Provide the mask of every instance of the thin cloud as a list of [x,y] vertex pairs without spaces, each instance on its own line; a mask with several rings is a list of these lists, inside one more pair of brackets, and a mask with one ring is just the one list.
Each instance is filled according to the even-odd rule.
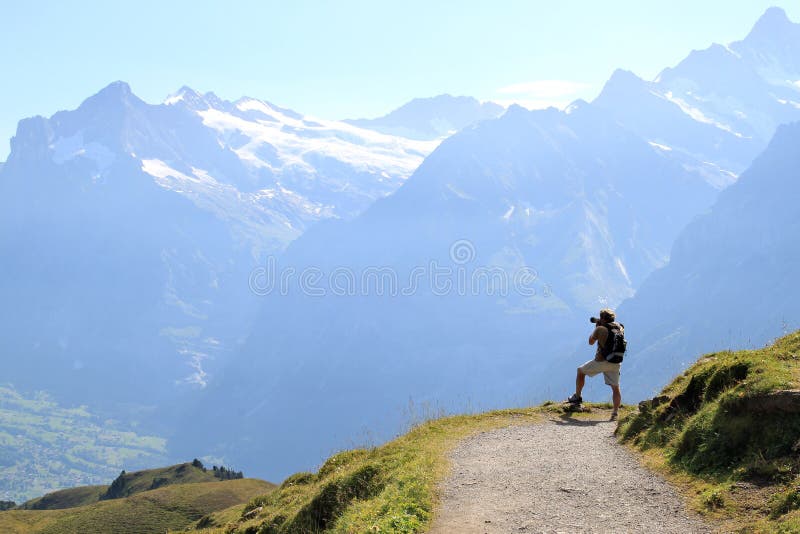
[[587,89],[592,86],[587,83],[564,80],[537,80],[517,83],[500,88],[496,92],[501,94],[528,95],[532,97],[539,98],[557,97],[577,94],[583,90]]
[[537,109],[545,109],[551,107],[553,107],[564,110],[573,100],[567,99],[562,100],[550,99],[537,99],[515,98],[510,99],[492,99],[491,101],[506,108],[514,104],[518,105],[530,110]]
[[591,84],[567,80],[535,80],[512,84],[498,89],[494,92],[500,97],[491,100],[507,107],[512,104],[517,104],[529,109],[541,109],[549,107],[564,108],[580,94],[591,88]]

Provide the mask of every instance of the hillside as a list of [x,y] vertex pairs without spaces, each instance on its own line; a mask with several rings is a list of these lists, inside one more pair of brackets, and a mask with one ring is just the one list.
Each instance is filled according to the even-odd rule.
[[[620,441],[631,446],[637,456],[644,455],[645,464],[665,476],[689,502],[689,514],[700,513],[704,521],[727,532],[747,528],[763,531],[796,532],[800,527],[800,465],[796,453],[800,436],[800,331],[759,350],[706,354],[655,399],[641,403],[638,413],[627,408],[616,432]],[[305,532],[423,532],[430,527],[449,468],[450,453],[468,437],[485,436],[490,430],[549,422],[573,427],[560,446],[582,428],[596,427],[597,418],[608,417],[602,406],[590,406],[588,413],[564,414],[561,407],[548,402],[539,407],[433,419],[413,428],[410,432],[378,448],[349,450],[331,456],[316,473],[298,473],[287,478],[275,492],[252,500],[245,506],[210,515],[204,522],[208,533],[253,532],[286,533]],[[567,470],[563,462],[550,463],[546,476],[563,485]],[[504,465],[519,460],[506,455],[509,447],[487,449],[492,461]],[[631,506],[647,509],[650,496]],[[524,446],[536,447],[534,440]]]
[[693,496],[697,508],[723,522],[723,531],[772,532],[800,532],[800,462],[797,455],[800,435],[800,332],[795,332],[764,348],[744,351],[711,353],[701,358],[653,399],[641,402],[639,413],[629,415],[620,422],[617,432],[621,440],[644,454],[649,464],[669,476]]
[[104,500],[122,498],[143,492],[174,484],[183,484],[219,481],[224,478],[242,478],[241,473],[236,473],[223,468],[219,469],[215,466],[210,470],[206,468],[196,459],[193,463],[184,463],[162,468],[137,471],[129,473],[123,472],[109,485],[75,487],[56,491],[23,503],[20,508],[32,510],[51,510],[69,508],[81,506]]
[[75,508],[56,510],[13,510],[0,513],[0,532],[12,534],[23,533],[61,534],[82,532],[103,533],[125,532],[143,534],[190,527],[206,514],[244,503],[255,496],[269,492],[273,486],[267,482],[253,479],[239,479],[216,482],[177,484],[139,493],[126,498],[107,500]]
[[[17,510],[0,513],[0,529],[4,532],[106,532],[125,524],[125,532],[148,532],[172,528],[211,533],[388,532],[423,532],[430,527],[443,502],[443,483],[451,472],[452,457],[468,443],[479,444],[470,454],[487,454],[500,471],[511,464],[530,470],[526,462],[545,462],[545,479],[537,483],[542,501],[514,513],[535,517],[543,507],[567,524],[576,512],[561,512],[548,505],[550,492],[568,503],[575,482],[572,462],[542,460],[540,441],[550,443],[545,449],[563,446],[575,453],[584,433],[596,440],[607,440],[597,422],[607,421],[607,406],[589,404],[585,412],[566,414],[559,405],[548,403],[538,407],[432,419],[417,425],[401,437],[376,448],[347,450],[333,455],[315,472],[294,473],[275,489],[268,483],[248,479],[210,483],[178,484],[68,510]],[[674,492],[645,471],[632,475],[627,471],[640,468],[634,459],[623,475],[632,480],[632,476],[670,502],[673,521],[700,513],[705,517],[690,520],[728,530],[796,532],[800,525],[800,465],[796,453],[800,436],[800,330],[758,350],[706,354],[654,399],[640,403],[638,413],[626,407],[615,434],[652,468],[667,478],[683,497],[669,497]],[[187,479],[208,474],[188,463],[161,470],[152,470],[129,476],[130,487],[143,488],[166,473]],[[613,440],[597,444],[604,452],[587,456],[588,470],[595,473],[593,461],[606,465],[611,453],[621,462],[629,461]],[[624,513],[631,525],[655,506],[653,496],[633,498]],[[495,484],[488,490],[495,498],[509,487]],[[494,531],[509,518],[497,516]],[[620,475],[611,469],[602,476],[612,479]],[[688,498],[690,510],[684,512],[683,499]],[[521,459],[524,450],[533,454],[528,460]],[[514,484],[529,484],[517,475]],[[473,469],[478,457],[465,469]]]
[[[304,472],[291,475],[274,492],[251,500],[244,508],[229,509],[209,516],[204,522],[207,534],[265,532],[269,533],[346,532],[414,533],[428,531],[439,501],[438,487],[448,474],[449,468],[448,454],[464,439],[482,432],[514,426],[535,424],[564,416],[560,407],[548,403],[539,407],[495,411],[472,415],[461,415],[429,420],[416,426],[404,435],[379,447],[343,451],[328,458],[316,473]],[[574,414],[574,420],[603,417],[607,420],[607,413],[594,406],[585,413]]]
[[18,509],[35,510],[52,510],[72,508],[78,507],[98,502],[108,489],[108,485],[94,485],[92,486],[81,486],[54,491],[27,501],[19,505]]

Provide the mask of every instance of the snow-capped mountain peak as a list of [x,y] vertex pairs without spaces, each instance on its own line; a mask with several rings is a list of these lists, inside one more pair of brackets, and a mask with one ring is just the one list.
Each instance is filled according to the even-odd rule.
[[761,17],[757,21],[749,33],[744,40],[746,42],[762,42],[772,40],[785,33],[796,31],[797,24],[795,24],[791,21],[783,8],[774,6],[767,9]]
[[176,104],[180,102],[190,101],[203,98],[200,94],[190,87],[184,85],[176,92],[170,95],[164,100],[163,104],[168,105],[172,105]]
[[790,21],[781,8],[771,8],[761,17],[747,37],[728,46],[713,44],[704,50],[694,50],[676,66],[664,69],[652,82],[642,80],[632,73],[618,70],[612,75],[595,102],[613,113],[619,121],[646,138],[657,146],[667,146],[686,158],[685,165],[703,169],[709,182],[721,188],[731,183],[731,178],[740,174],[766,145],[779,124],[800,119],[800,25]]
[[187,97],[185,92],[184,97],[173,105],[184,105],[201,119],[203,125],[215,135],[220,146],[234,154],[248,168],[257,183],[274,183],[305,197],[315,204],[331,206],[340,217],[349,217],[359,212],[374,200],[395,190],[416,168],[425,156],[438,146],[439,140],[421,141],[383,134],[341,122],[312,118],[256,98],[244,97],[232,103],[208,95]]
[[731,44],[730,48],[735,51],[766,80],[772,85],[790,88],[796,90],[800,89],[794,84],[800,79],[800,24],[792,22],[782,8],[772,7],[765,12],[745,39]]

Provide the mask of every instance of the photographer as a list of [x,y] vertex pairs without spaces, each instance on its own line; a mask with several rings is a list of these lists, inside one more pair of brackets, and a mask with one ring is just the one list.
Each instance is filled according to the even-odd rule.
[[613,410],[611,420],[616,420],[621,402],[621,394],[619,384],[621,360],[625,350],[624,331],[624,325],[615,322],[616,317],[614,311],[606,308],[600,311],[599,318],[589,318],[596,326],[589,338],[589,345],[597,344],[597,351],[594,359],[587,362],[577,369],[576,386],[575,393],[566,401],[574,406],[579,406],[582,401],[581,393],[585,383],[586,376],[594,376],[602,372],[604,376],[605,383],[611,387],[613,396]]

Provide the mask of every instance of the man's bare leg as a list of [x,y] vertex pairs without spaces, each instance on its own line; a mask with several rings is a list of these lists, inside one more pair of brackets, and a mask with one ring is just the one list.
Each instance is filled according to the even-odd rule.
[[583,388],[585,384],[585,379],[586,375],[579,369],[577,371],[575,396],[580,397]]
[[621,404],[621,392],[619,386],[610,386],[612,390],[613,410],[614,413],[617,413]]

